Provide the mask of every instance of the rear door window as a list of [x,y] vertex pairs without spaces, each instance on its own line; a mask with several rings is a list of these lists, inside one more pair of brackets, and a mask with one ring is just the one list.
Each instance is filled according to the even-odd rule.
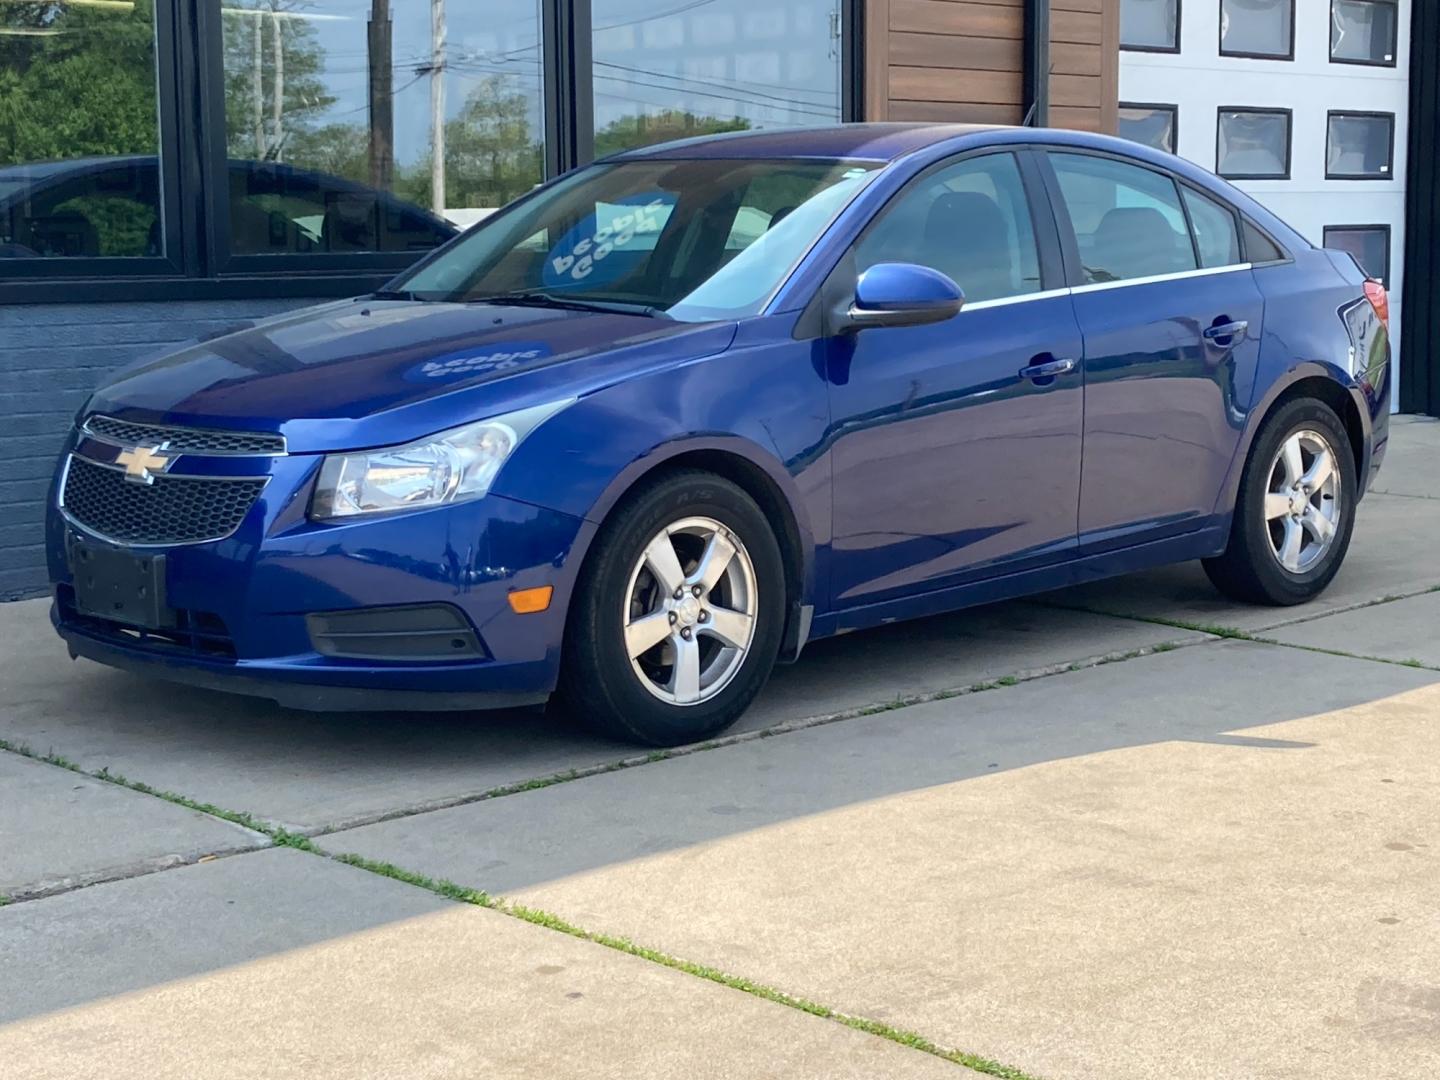
[[1176,184],[1168,175],[1113,159],[1067,152],[1051,152],[1050,158],[1072,226],[1086,284],[1107,283],[1195,270],[1199,267]]

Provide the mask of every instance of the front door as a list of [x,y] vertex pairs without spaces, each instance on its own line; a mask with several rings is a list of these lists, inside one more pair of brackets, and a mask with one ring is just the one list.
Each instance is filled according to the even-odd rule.
[[1237,451],[1253,391],[1264,309],[1263,297],[1241,255],[1235,210],[1158,170],[1114,158],[1054,151],[1048,154],[1062,198],[1060,220],[1078,266],[1074,302],[1084,339],[1086,397],[1084,460],[1079,526],[1082,549],[1096,552],[1211,526],[1218,495]]
[[896,197],[853,249],[855,274],[879,262],[914,262],[946,273],[962,287],[967,305],[956,318],[926,326],[864,330],[827,341],[833,423],[833,484],[832,599],[837,610],[890,600],[1063,559],[1075,549],[1084,397],[1079,361],[1082,344],[1069,295],[1058,287],[1056,234],[1037,179],[1028,183],[1017,156],[1004,151],[963,158],[927,171]]

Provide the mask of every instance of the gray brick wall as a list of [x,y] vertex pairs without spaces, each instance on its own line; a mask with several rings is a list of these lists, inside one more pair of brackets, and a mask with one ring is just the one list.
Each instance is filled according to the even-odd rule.
[[232,325],[319,301],[275,300],[26,305],[0,307],[0,601],[36,595],[46,589],[42,529],[45,495],[61,444],[75,413],[96,384],[110,371],[188,340],[216,333]]

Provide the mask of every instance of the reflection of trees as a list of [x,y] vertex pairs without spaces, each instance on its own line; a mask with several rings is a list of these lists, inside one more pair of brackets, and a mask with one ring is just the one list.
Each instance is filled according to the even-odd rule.
[[[454,207],[498,207],[526,192],[541,179],[543,167],[543,146],[531,133],[529,116],[533,101],[528,95],[510,91],[504,76],[493,76],[478,83],[468,94],[458,115],[446,121],[444,137],[447,204]],[[406,170],[397,176],[396,190],[405,198],[420,205],[430,205],[431,181],[430,154],[414,171]]]
[[[97,156],[155,154],[158,142],[156,103],[153,0],[137,0],[129,10],[38,2],[0,3],[0,166]],[[70,199],[52,211],[79,211],[96,229],[100,255],[136,255],[144,253],[157,209],[137,192],[124,197]]]
[[231,156],[267,160],[296,160],[293,147],[303,142],[313,121],[327,111],[336,101],[324,84],[325,51],[311,22],[303,16],[304,0],[251,0],[251,6],[225,5],[223,11],[225,94],[227,146]]
[[709,116],[698,116],[687,111],[667,110],[657,113],[628,116],[612,122],[595,133],[595,153],[599,157],[628,148],[648,145],[683,138],[723,132],[746,130],[750,127],[749,121],[736,117],[728,119]]
[[0,3],[0,27],[21,33],[0,33],[0,165],[93,156],[156,152],[157,136],[153,0],[137,0],[129,11],[45,2]]

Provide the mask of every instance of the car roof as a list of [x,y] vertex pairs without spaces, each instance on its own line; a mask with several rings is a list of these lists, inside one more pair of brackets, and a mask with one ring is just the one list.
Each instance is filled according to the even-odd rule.
[[842,159],[887,162],[958,136],[1006,129],[1000,125],[969,124],[895,123],[856,123],[809,127],[730,132],[700,136],[629,150],[612,156],[609,160],[654,160],[712,158],[799,158]]

